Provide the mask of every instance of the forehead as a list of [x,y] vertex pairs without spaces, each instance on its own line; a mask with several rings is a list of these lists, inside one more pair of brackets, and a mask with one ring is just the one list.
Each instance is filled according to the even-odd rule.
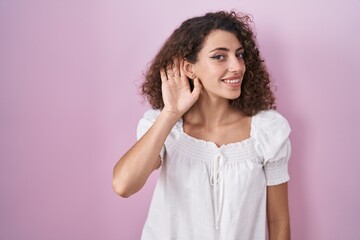
[[202,50],[206,51],[208,50],[212,51],[210,50],[217,48],[227,48],[231,50],[235,50],[241,47],[242,46],[239,40],[235,34],[234,33],[222,30],[214,30],[209,33],[209,35],[205,38]]

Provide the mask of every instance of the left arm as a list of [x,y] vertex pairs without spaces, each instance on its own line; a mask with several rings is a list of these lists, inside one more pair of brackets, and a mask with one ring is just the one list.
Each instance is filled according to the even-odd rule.
[[288,182],[281,184],[267,187],[267,219],[269,235],[269,240],[291,240],[290,233],[290,220],[288,202]]

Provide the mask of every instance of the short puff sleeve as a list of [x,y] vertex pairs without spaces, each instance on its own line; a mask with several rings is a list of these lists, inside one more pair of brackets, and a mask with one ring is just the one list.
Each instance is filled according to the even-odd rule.
[[[150,128],[152,126],[159,115],[160,114],[160,110],[155,110],[151,109],[151,110],[146,111],[143,116],[140,120],[137,127],[137,140],[139,140]],[[163,146],[159,154],[160,156],[162,163],[165,155],[165,146]]]
[[260,157],[262,157],[266,180],[268,186],[280,184],[289,181],[290,178],[288,172],[288,163],[291,153],[291,145],[289,137],[291,130],[287,120],[279,113],[274,110],[261,111],[257,116],[256,114],[255,129],[255,149]]

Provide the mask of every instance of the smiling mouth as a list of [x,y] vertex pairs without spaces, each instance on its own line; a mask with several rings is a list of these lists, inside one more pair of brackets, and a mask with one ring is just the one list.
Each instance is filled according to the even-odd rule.
[[241,80],[239,79],[237,79],[225,80],[227,79],[223,80],[222,81],[229,84],[235,84],[240,83]]

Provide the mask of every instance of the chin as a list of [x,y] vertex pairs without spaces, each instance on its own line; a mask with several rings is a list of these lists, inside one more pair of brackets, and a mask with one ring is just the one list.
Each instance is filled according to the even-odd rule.
[[232,100],[234,100],[240,97],[241,93],[242,92],[237,92],[239,93],[234,94],[236,93],[230,94],[228,94],[227,99]]

